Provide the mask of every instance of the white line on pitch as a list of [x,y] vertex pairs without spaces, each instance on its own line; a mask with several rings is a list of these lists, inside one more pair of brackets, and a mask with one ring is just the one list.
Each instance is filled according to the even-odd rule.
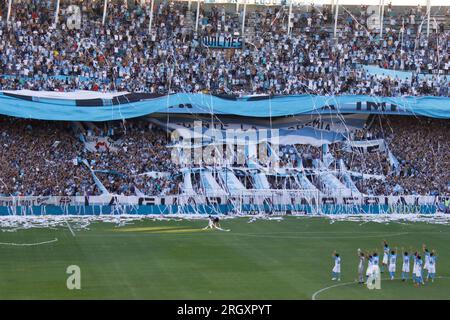
[[[359,283],[356,281],[352,281],[354,282],[341,283],[337,284],[327,287],[321,289],[315,292],[312,296],[312,300],[316,300],[317,295],[324,291],[337,287],[344,286],[352,284]],[[437,276],[436,279],[446,279],[450,278],[450,277],[444,276]],[[389,278],[386,278],[382,280],[385,280],[390,281]],[[397,278],[393,280],[401,280],[401,278]]]
[[45,244],[56,242],[59,240],[56,237],[55,239],[47,241],[35,243],[8,243],[0,242],[0,245],[4,245],[19,246],[33,246]]
[[66,218],[65,221],[73,237],[75,237],[76,236],[70,225],[67,220]]

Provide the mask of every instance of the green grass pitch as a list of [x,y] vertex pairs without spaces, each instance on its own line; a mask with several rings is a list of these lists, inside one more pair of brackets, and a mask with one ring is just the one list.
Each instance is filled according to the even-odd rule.
[[[450,269],[448,253],[450,249],[450,226],[410,222],[381,224],[377,223],[335,222],[322,218],[286,217],[281,221],[270,221],[260,220],[250,223],[248,218],[227,219],[221,222],[223,228],[232,230],[228,232],[200,230],[207,224],[206,220],[156,221],[148,219],[120,227],[111,223],[97,222],[90,225],[88,230],[75,230],[75,237],[67,227],[30,229],[13,232],[0,232],[0,299],[254,299],[311,299],[316,292],[316,299],[450,299]],[[382,280],[382,290],[370,290],[355,283],[358,259],[356,255],[357,248],[382,251],[382,239],[387,239],[391,247],[412,247],[417,250],[424,243],[438,251],[437,274],[441,278],[416,289],[411,282]],[[66,286],[66,268],[70,265],[78,265],[81,270],[81,290],[68,290]],[[337,250],[342,256],[342,279],[340,283],[331,281],[332,251]],[[44,242],[57,238],[55,242],[32,246],[13,246],[9,243],[22,244]],[[400,277],[401,263],[400,258],[397,265],[397,278]]]

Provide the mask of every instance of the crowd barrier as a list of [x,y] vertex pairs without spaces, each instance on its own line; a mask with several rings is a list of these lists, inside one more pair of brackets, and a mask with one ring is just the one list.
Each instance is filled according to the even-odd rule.
[[260,213],[275,214],[303,214],[310,215],[325,214],[329,215],[338,214],[377,214],[400,213],[433,214],[437,212],[449,212],[449,197],[427,196],[359,196],[341,197],[324,196],[313,192],[275,191],[262,193],[220,196],[184,195],[158,197],[119,196],[115,195],[101,196],[47,197],[32,196],[22,197],[0,197],[0,216],[17,215],[110,215],[120,214],[141,215],[205,214],[256,214]]

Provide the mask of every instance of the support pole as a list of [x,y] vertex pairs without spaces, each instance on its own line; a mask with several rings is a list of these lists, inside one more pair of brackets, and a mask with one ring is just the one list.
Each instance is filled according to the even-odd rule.
[[400,51],[402,55],[403,53],[403,47],[404,33],[405,29],[404,24],[404,19],[402,22],[402,27],[400,32],[401,34],[401,49]]
[[429,37],[430,31],[430,20],[431,4],[431,0],[427,0],[427,38]]
[[59,14],[60,4],[60,0],[57,0],[56,7],[55,18],[54,23],[55,29],[58,23]]
[[9,0],[8,4],[7,17],[7,23],[9,23],[11,13],[12,1],[13,0]]
[[288,35],[289,36],[291,32],[291,24],[292,8],[292,0],[290,0],[289,10],[288,23],[288,27],[287,31]]
[[383,35],[384,16],[384,0],[380,0],[382,1],[381,11],[380,20],[380,41]]
[[197,0],[197,8],[196,17],[195,32],[198,32],[198,24],[199,20],[200,4],[200,0]]
[[246,10],[247,0],[245,0],[244,3],[243,14],[242,23],[242,27],[241,36],[244,37],[245,29],[245,24]]
[[334,28],[334,37],[337,45],[337,25],[338,21],[339,7],[339,0],[337,0],[336,3],[335,19]]
[[154,0],[151,0],[150,9],[149,26],[149,28],[148,31],[150,35],[152,28],[152,23],[154,12]]
[[104,0],[104,8],[103,12],[102,25],[104,25],[106,21],[107,8],[108,4],[108,0]]
[[381,11],[382,1],[384,0],[379,0],[378,11],[378,16],[381,20]]

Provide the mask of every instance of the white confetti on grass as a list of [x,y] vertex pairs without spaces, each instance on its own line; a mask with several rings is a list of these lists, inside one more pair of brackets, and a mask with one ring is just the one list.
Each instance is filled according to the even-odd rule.
[[384,224],[395,223],[406,225],[412,223],[421,222],[433,224],[450,225],[450,214],[445,214],[438,213],[436,214],[383,214],[361,215],[335,215],[325,216],[330,220],[330,224],[339,221],[360,222],[360,226],[365,224],[369,222],[380,223]]
[[[74,231],[89,230],[89,226],[93,223],[97,223],[101,222],[114,224],[118,227],[133,224],[144,221],[174,221],[178,222],[185,221],[206,220],[209,216],[205,214],[185,214],[163,215],[133,215],[121,214],[119,215],[101,215],[91,216],[69,215],[56,216],[52,215],[36,216],[22,216],[16,215],[0,216],[0,230],[3,232],[12,232],[34,228],[40,228],[55,229],[67,226],[69,222]],[[295,217],[299,220],[308,219],[329,219],[331,225],[336,222],[357,222],[363,225],[370,222],[386,224],[392,223],[407,224],[418,222],[445,225],[450,225],[450,214],[445,214],[439,213],[426,215],[416,214],[377,214],[355,215],[274,215],[220,215],[219,217],[224,220],[239,218],[249,218],[248,223],[253,223],[259,221],[273,221],[280,222],[291,216]]]

